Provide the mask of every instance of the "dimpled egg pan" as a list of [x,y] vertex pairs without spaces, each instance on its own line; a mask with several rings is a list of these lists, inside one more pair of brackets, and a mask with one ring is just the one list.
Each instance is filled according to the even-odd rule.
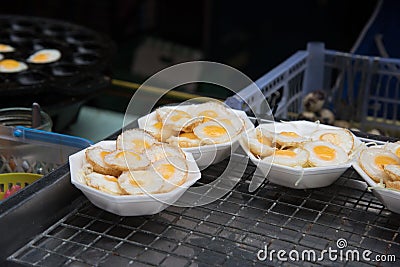
[[[34,17],[14,16],[0,16],[0,43],[10,45],[16,49],[12,52],[2,53],[5,59],[13,59],[23,62],[28,65],[28,69],[17,73],[0,73],[0,96],[14,96],[24,94],[36,94],[50,91],[67,95],[87,94],[98,88],[96,79],[102,76],[113,54],[114,46],[111,40],[104,36],[87,28],[62,21]],[[61,58],[55,62],[42,64],[27,63],[27,58],[35,52],[42,49],[58,49],[61,53]]]

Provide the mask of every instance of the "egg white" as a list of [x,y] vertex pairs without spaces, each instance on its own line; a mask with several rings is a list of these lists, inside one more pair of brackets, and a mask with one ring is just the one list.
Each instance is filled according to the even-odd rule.
[[400,165],[389,164],[383,167],[384,171],[388,176],[388,179],[385,181],[392,181],[392,182],[396,181],[400,181]]
[[160,160],[164,158],[175,157],[181,157],[182,159],[186,159],[186,157],[183,151],[177,146],[175,146],[167,144],[155,144],[150,148],[145,150],[145,153],[152,163],[153,162]]
[[0,43],[0,52],[3,53],[14,52],[15,50],[15,48],[9,45]]
[[165,181],[160,191],[163,192],[168,192],[178,186],[182,185],[186,180],[188,173],[188,167],[185,160],[180,157],[167,157],[169,158],[164,158],[153,163],[150,168],[152,170],[160,177]]
[[233,138],[237,135],[235,130],[233,127],[212,121],[208,121],[206,122],[201,124],[197,126],[193,129],[193,133],[201,140],[201,143],[208,144],[216,144],[228,142],[231,142]]
[[14,73],[23,71],[29,68],[28,67],[24,62],[22,62],[10,59],[4,59],[0,61],[0,72],[3,73]]
[[144,153],[139,153],[134,151],[126,150],[116,150],[104,156],[104,162],[110,167],[121,171],[136,170],[142,170],[150,165],[150,161]]
[[126,194],[133,195],[141,195],[148,194],[159,193],[164,183],[162,179],[155,172],[151,170],[145,170],[143,171],[128,171],[124,172],[119,176],[118,181],[119,185]]
[[370,176],[375,182],[380,183],[378,182],[389,180],[389,176],[385,173],[384,169],[385,165],[400,164],[400,159],[396,155],[391,152],[379,147],[368,147],[360,152],[360,155],[358,161],[360,166],[368,176]]
[[92,187],[109,194],[116,195],[120,195],[124,194],[119,185],[118,180],[116,177],[108,175],[101,174],[94,172],[91,173],[86,175],[85,174],[85,178],[87,185]]
[[247,132],[247,134],[243,134],[242,138],[244,142],[247,142],[250,152],[257,157],[265,157],[269,156],[273,154],[275,150],[275,146],[273,142],[273,136],[267,132],[263,130],[263,134],[258,127],[254,129],[251,129],[253,130]]
[[61,58],[61,53],[59,50],[55,49],[44,49],[37,51],[28,57],[27,62],[32,63],[39,64],[43,64],[55,62]]
[[288,147],[297,147],[301,145],[303,143],[307,141],[307,138],[303,137],[298,133],[295,131],[280,131],[282,132],[275,133],[275,142],[283,148]]
[[106,164],[104,160],[105,156],[113,152],[111,151],[113,150],[109,150],[98,147],[92,147],[85,150],[85,156],[88,163],[92,166],[94,172],[95,172],[107,175],[118,176],[121,174],[121,171],[113,168]]
[[143,152],[144,150],[149,148],[154,144],[158,142],[156,138],[149,133],[145,131],[142,129],[131,129],[125,131],[117,137],[116,146],[117,150],[132,150],[139,153]]
[[172,136],[170,137],[166,140],[169,144],[183,148],[197,147],[201,145],[202,142],[201,141],[194,133],[181,133],[177,136]]
[[282,150],[278,150],[274,151],[274,154],[270,156],[263,159],[264,163],[265,162],[293,167],[302,167],[306,165],[308,161],[309,157],[309,153],[307,151],[300,148],[296,148],[294,149]]
[[398,142],[394,142],[396,143],[387,143],[384,145],[384,149],[385,149],[392,152],[393,153],[399,158],[400,158],[400,143]]
[[328,129],[324,130],[318,130],[311,135],[311,139],[314,141],[326,141],[338,146],[342,147],[347,154],[350,154],[354,148],[354,144],[355,142],[353,134],[348,130],[346,129]]

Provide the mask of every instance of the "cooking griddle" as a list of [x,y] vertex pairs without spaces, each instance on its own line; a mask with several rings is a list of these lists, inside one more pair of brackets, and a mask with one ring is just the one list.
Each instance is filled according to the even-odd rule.
[[[0,73],[0,96],[10,96],[33,95],[50,93],[54,94],[75,95],[87,94],[99,88],[99,82],[111,59],[114,50],[114,46],[111,40],[101,34],[84,27],[63,21],[33,17],[2,15],[0,19],[0,42],[15,47],[15,52],[3,53],[5,59],[9,58],[25,62],[28,66],[27,70],[16,73]],[[61,59],[53,63],[39,64],[27,63],[26,59],[32,54],[40,49],[58,49],[61,53]]]
[[[94,206],[76,189],[70,184],[67,165],[46,177],[41,182],[52,181],[50,186],[41,190],[33,185],[28,188],[36,197],[25,197],[25,204],[16,205],[12,198],[0,208],[0,231],[6,223],[10,224],[14,222],[16,227],[2,231],[0,262],[10,265],[63,266],[266,266],[397,266],[400,259],[400,215],[390,212],[367,189],[367,185],[351,167],[332,185],[324,188],[301,190],[286,188],[266,181],[253,193],[248,192],[249,183],[256,168],[252,163],[245,164],[243,152],[237,151],[231,158],[238,166],[247,168],[238,184],[228,193],[217,201],[201,207],[185,208],[171,206],[162,212],[151,216],[123,217],[109,213]],[[259,261],[256,254],[267,245],[269,250],[314,250],[319,253],[327,248],[337,249],[337,241],[341,238],[347,239],[347,249],[371,250],[374,255],[395,255],[396,262],[381,262],[331,261],[326,256],[323,261],[309,262],[278,261],[276,257],[271,261]],[[196,185],[209,184],[225,170],[228,159],[202,171],[202,177]],[[39,203],[48,203],[44,212]],[[8,242],[14,233],[19,233],[12,242]],[[27,218],[22,222],[17,220]]]

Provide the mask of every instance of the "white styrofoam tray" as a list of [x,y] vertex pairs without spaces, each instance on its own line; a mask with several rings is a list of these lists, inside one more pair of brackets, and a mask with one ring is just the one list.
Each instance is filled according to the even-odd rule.
[[[182,148],[183,151],[191,153],[196,162],[199,167],[203,167],[218,163],[228,157],[232,153],[239,147],[239,143],[240,135],[238,135],[229,142],[219,144],[211,145],[204,145],[196,147],[186,148]],[[245,131],[252,129],[254,126],[244,111],[231,109],[238,116],[244,121],[245,125]],[[148,120],[157,120],[157,116],[155,111],[147,115],[139,118],[138,121],[139,128],[144,128]],[[183,105],[181,106],[177,106],[178,109],[185,111],[190,105]]]
[[[155,214],[163,210],[180,198],[188,188],[201,178],[201,173],[192,156],[190,153],[185,153],[189,170],[187,179],[185,183],[169,192],[151,195],[150,194],[138,195],[127,195],[117,196],[106,193],[91,187],[87,185],[81,172],[83,167],[86,163],[85,154],[86,148],[74,154],[69,157],[71,181],[77,188],[81,190],[88,199],[96,206],[112,213],[122,216],[135,216]],[[115,149],[115,141],[102,141],[91,146],[98,146],[107,149]]]
[[385,207],[393,212],[398,213],[400,213],[400,191],[399,191],[392,189],[388,189],[378,186],[378,184],[364,172],[358,162],[358,156],[357,158],[353,163],[353,167],[357,172],[366,182],[371,188],[372,192]]
[[[352,159],[342,164],[323,167],[310,167],[306,168],[285,166],[272,163],[272,165],[255,157],[249,150],[246,139],[246,135],[243,135],[239,142],[250,159],[270,182],[280,185],[296,189],[301,189],[316,188],[328,186],[335,182],[352,164]],[[337,127],[306,121],[279,122],[261,125],[272,132],[295,131],[304,137],[308,137],[315,131],[325,129],[340,129]],[[354,139],[357,145],[361,143],[361,142],[355,135]]]

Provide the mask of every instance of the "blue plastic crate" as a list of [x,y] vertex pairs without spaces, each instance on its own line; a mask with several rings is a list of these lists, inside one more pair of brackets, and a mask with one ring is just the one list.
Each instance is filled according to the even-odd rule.
[[[334,111],[336,118],[349,121],[353,126],[365,131],[374,128],[380,129],[392,136],[400,136],[400,59],[391,59],[358,55],[325,49],[324,43],[309,43],[306,51],[299,51],[255,82],[269,102],[276,95],[278,100],[275,117],[286,119],[295,119],[302,110],[302,98],[308,93],[317,89],[324,90],[328,96],[326,105]],[[261,106],[262,100],[255,98],[254,87],[249,86],[240,91],[237,95],[227,98],[226,103],[233,108],[250,111],[250,107],[257,113],[263,112]]]

